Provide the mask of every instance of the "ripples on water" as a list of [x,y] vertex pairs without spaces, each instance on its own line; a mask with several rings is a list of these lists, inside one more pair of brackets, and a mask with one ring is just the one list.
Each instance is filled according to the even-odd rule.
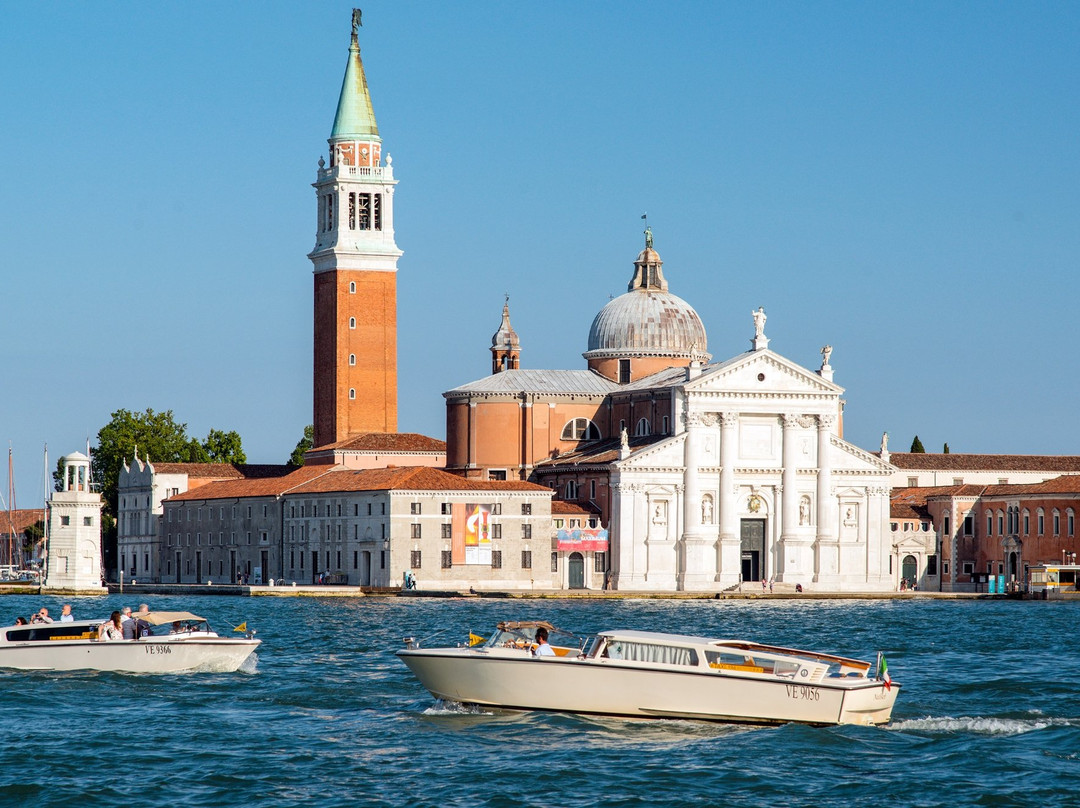
[[[1074,649],[1076,604],[927,601],[571,601],[255,598],[184,599],[148,598],[153,609],[186,608],[208,617],[221,633],[245,619],[265,642],[242,672],[140,677],[88,672],[53,674],[0,671],[3,779],[0,806],[487,806],[804,805],[809,806],[1080,805],[1080,708],[1075,697],[1080,657]],[[902,691],[888,728],[750,728],[684,721],[649,721],[487,711],[434,701],[394,656],[405,635],[449,645],[465,639],[469,630],[486,634],[497,620],[541,618],[580,633],[620,627],[736,637],[870,658],[883,649]],[[0,599],[2,619],[61,604],[55,599],[12,596]],[[115,597],[74,602],[79,616],[103,615],[135,599]]]

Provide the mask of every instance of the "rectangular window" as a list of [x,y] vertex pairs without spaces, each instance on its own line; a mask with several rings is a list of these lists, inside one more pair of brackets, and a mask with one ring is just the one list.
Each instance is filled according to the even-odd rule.
[[964,535],[969,536],[974,535],[974,517],[970,515],[964,517]]
[[596,552],[594,555],[594,572],[601,573],[605,572],[607,568],[606,557],[606,552]]
[[529,550],[521,550],[521,569],[532,569],[532,552]]
[[452,566],[452,550],[442,550],[441,553],[441,569],[450,569]]
[[354,570],[359,568],[358,567],[358,551],[354,551],[353,564],[353,566]]
[[89,516],[85,516],[83,519],[83,525],[87,527],[93,526],[93,517]]
[[382,230],[382,208],[381,204],[382,194],[372,194],[372,215],[375,230]]
[[563,529],[565,522],[563,518],[553,519],[555,529]]
[[502,503],[493,503],[491,511],[492,515],[502,515]]
[[441,525],[441,537],[445,539],[452,538],[452,525],[448,523]]
[[70,516],[65,515],[61,517],[61,526],[70,526]]
[[558,552],[551,552],[551,572],[555,573],[558,572]]
[[619,384],[628,384],[631,380],[631,374],[630,359],[619,359]]
[[502,525],[499,523],[495,523],[491,525],[492,537],[494,539],[502,539]]
[[421,503],[417,502],[412,502],[410,506],[410,514],[421,514],[422,510]]
[[385,515],[386,511],[386,504],[387,503],[384,502],[380,503],[381,512],[381,515]]
[[974,573],[974,562],[962,562],[962,574],[970,576]]
[[589,497],[591,501],[596,499],[596,480],[590,480],[590,492]]
[[491,558],[491,567],[494,569],[502,569],[502,551],[498,550],[493,550]]
[[918,487],[918,477],[908,477],[907,484],[908,487]]
[[488,472],[488,479],[494,481],[505,481],[507,478],[507,473],[505,469],[490,469]]
[[532,515],[532,503],[523,503],[521,506],[521,511],[522,515]]
[[354,516],[358,516],[359,514],[359,507],[358,503],[354,503]]
[[532,524],[522,524],[522,539],[532,539]]
[[416,539],[422,538],[421,529],[421,524],[413,523],[411,526],[411,538]]
[[441,505],[440,513],[443,515],[452,515],[452,507],[450,503],[443,502]]
[[356,194],[353,192],[349,192],[349,230],[356,230]]
[[371,230],[371,193],[358,193],[356,202],[357,208],[357,229],[364,230]]
[[1053,513],[1053,531],[1054,535],[1060,535],[1060,515],[1057,513]]
[[1004,519],[1003,515],[999,514],[998,517],[998,535],[1004,535]]
[[949,561],[943,561],[942,565],[943,571],[943,576],[948,576],[950,567],[949,566]]
[[952,534],[950,529],[951,525],[950,515],[945,515],[943,519],[943,535],[948,536]]
[[1025,513],[1023,517],[1023,531],[1025,535],[1030,534],[1030,518],[1029,514]]
[[372,503],[369,502],[367,505],[367,515],[372,515]]
[[1038,526],[1038,535],[1044,535],[1044,514],[1039,514],[1037,518]]
[[387,552],[384,550],[380,552],[380,569],[386,569],[386,558]]
[[413,569],[420,569],[422,565],[422,556],[420,550],[412,550],[410,553],[410,567]]
[[1067,532],[1069,536],[1074,536],[1074,516],[1071,512],[1067,516]]

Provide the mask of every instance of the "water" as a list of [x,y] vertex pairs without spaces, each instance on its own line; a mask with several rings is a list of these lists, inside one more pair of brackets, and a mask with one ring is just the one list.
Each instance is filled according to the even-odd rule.
[[[191,609],[222,630],[245,619],[264,641],[252,670],[233,674],[129,676],[88,672],[53,674],[0,671],[1,806],[550,806],[943,806],[1080,805],[1080,653],[1076,648],[1077,603],[941,601],[572,601],[148,597],[152,609]],[[683,721],[663,722],[467,711],[435,703],[393,654],[406,634],[456,644],[472,629],[486,634],[498,619],[540,619],[580,632],[620,627],[728,636],[842,653],[867,659],[884,650],[894,680],[904,685],[888,728],[747,728]],[[9,620],[45,605],[58,615],[60,602],[50,597],[0,597],[0,618]],[[77,617],[99,616],[136,599],[114,596],[74,602]]]

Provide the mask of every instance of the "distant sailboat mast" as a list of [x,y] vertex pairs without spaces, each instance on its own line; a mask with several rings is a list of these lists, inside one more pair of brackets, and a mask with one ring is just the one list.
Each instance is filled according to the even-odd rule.
[[43,491],[44,501],[43,506],[44,520],[40,554],[41,564],[41,583],[45,582],[47,577],[49,542],[49,529],[51,517],[50,511],[51,493],[47,442],[44,446],[43,477]]

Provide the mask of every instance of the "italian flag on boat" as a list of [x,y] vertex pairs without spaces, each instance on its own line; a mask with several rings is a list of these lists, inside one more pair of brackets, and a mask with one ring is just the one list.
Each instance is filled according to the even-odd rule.
[[888,672],[888,667],[887,662],[883,654],[879,653],[879,661],[877,678],[883,682],[887,690],[891,690],[891,678]]

